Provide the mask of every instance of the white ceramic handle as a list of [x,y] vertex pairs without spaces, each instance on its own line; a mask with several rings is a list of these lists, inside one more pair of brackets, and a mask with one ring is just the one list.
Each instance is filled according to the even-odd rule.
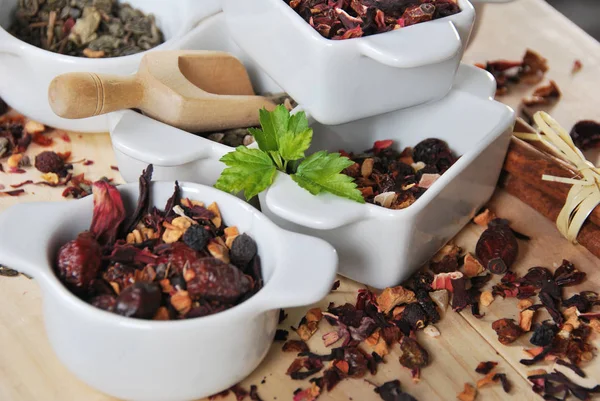
[[334,229],[364,219],[368,213],[368,206],[330,194],[322,194],[315,196],[299,186],[287,175],[279,173],[276,179],[263,198],[269,210],[278,217],[299,225],[310,228],[324,230]]
[[218,159],[224,154],[234,149],[213,141],[195,136],[187,132],[152,119],[130,110],[110,114],[109,119],[111,130],[111,138],[116,149],[136,159],[159,166],[178,166],[201,159],[210,158]]
[[470,94],[482,99],[493,99],[495,95],[497,85],[495,79],[492,74],[478,67],[466,64],[461,64],[456,74],[453,88]]
[[438,63],[450,59],[462,50],[462,42],[454,24],[450,21],[443,21],[439,20],[414,25],[383,34],[364,37],[356,41],[361,54],[387,66],[399,68],[415,68]]
[[0,214],[0,264],[14,269],[38,279],[53,273],[47,268],[53,264],[54,254],[48,252],[46,246],[48,242],[47,238],[48,234],[43,228],[47,226],[55,226],[57,220],[64,219],[65,215],[59,211],[65,208],[72,207],[69,202],[53,203],[39,203],[23,203],[12,206]]
[[282,245],[280,252],[281,257],[278,261],[278,265],[272,276],[268,280],[263,290],[263,294],[260,299],[258,312],[281,308],[309,305],[317,302],[324,298],[330,291],[337,274],[338,258],[337,253],[333,247],[325,241],[314,237],[282,230],[278,235],[278,240]]

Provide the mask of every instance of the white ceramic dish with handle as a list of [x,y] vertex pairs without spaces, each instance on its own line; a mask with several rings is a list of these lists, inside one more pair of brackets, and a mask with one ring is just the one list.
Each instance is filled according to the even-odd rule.
[[[0,78],[0,95],[9,105],[32,119],[57,128],[81,132],[99,132],[108,131],[108,123],[105,115],[77,120],[63,119],[54,114],[48,103],[48,86],[55,76],[69,72],[90,72],[122,75],[135,74],[144,52],[128,56],[102,59],[92,59],[63,55],[44,50],[28,44],[6,32],[12,22],[12,17],[19,0],[0,0]],[[219,12],[221,8],[221,0],[178,0],[176,5],[164,0],[128,0],[129,4],[145,12],[154,14],[158,25],[165,37],[164,43],[148,51],[187,48],[190,40],[195,37],[193,29],[200,21]]]
[[[492,195],[508,145],[515,113],[509,108],[492,100],[496,83],[489,73],[473,66],[461,65],[452,91],[445,98],[433,103],[336,126],[328,126],[312,122],[314,149],[361,151],[370,148],[375,140],[394,139],[399,147],[414,146],[422,139],[433,137],[444,139],[461,158],[414,204],[406,209],[395,211],[372,205],[362,205],[331,196],[313,197],[290,181],[289,177],[280,174],[272,188],[259,197],[262,211],[284,228],[324,238],[337,249],[340,259],[340,273],[355,280],[380,288],[396,284],[406,278],[458,232]],[[121,173],[128,180],[137,179],[136,173],[149,162],[155,163],[155,172],[163,179],[182,176],[187,180],[213,185],[225,166],[217,159],[234,148],[212,142],[154,121],[133,112],[127,112],[113,128],[111,134]]]
[[[221,391],[240,381],[253,371],[265,356],[272,342],[278,322],[279,308],[311,304],[323,298],[330,290],[336,275],[337,257],[335,250],[323,240],[289,232],[278,227],[256,209],[235,197],[212,188],[190,183],[181,183],[182,196],[218,204],[225,222],[252,236],[258,245],[265,285],[260,291],[246,301],[228,310],[205,317],[176,321],[152,321],[128,318],[100,310],[82,301],[67,290],[54,274],[53,267],[59,247],[88,228],[92,217],[92,197],[67,202],[18,204],[0,214],[0,262],[34,277],[42,289],[44,322],[49,340],[58,357],[72,373],[89,385],[103,392],[122,399],[140,401],[178,401],[199,399]],[[153,182],[151,186],[151,205],[162,208],[173,191],[174,182]],[[133,210],[138,194],[137,183],[118,186],[129,212]]]
[[334,125],[417,105],[441,98],[450,90],[473,24],[475,13],[472,5],[466,0],[457,0],[462,11],[451,16],[372,36],[343,40],[330,40],[323,37],[282,0],[223,0],[223,7],[228,27],[235,42],[315,119],[324,124]]
[[484,11],[490,7],[486,7],[486,4],[494,4],[507,3],[515,0],[470,0],[474,7],[476,16],[475,20],[470,39],[468,45],[472,43],[478,32],[481,25],[481,22]]

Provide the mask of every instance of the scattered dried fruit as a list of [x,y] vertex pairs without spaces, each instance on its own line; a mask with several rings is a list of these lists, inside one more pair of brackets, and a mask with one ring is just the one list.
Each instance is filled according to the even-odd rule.
[[518,244],[513,232],[506,221],[501,219],[494,219],[490,224],[488,228],[483,232],[476,245],[476,253],[477,257],[482,263],[484,267],[494,274],[503,274],[509,269],[516,259],[518,251]]
[[496,332],[498,336],[498,340],[504,345],[507,345],[515,341],[522,333],[521,328],[515,323],[513,319],[500,319],[492,323],[492,327]]
[[457,395],[457,399],[461,401],[473,401],[476,399],[477,391],[475,387],[468,383],[465,383],[463,392],[462,392]]

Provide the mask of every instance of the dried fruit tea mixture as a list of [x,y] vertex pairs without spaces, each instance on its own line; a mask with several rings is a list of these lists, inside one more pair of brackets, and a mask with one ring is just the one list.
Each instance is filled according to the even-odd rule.
[[246,234],[239,233],[235,226],[225,226],[216,202],[206,206],[199,201],[182,198],[177,182],[173,194],[162,211],[150,206],[150,190],[152,170],[151,164],[140,178],[140,193],[136,210],[128,220],[118,189],[104,180],[93,183],[94,209],[90,229],[62,246],[57,255],[56,272],[61,281],[77,296],[96,307],[124,316],[142,319],[169,320],[206,316],[228,309],[254,295],[263,285],[260,261],[255,241]]
[[153,14],[146,15],[141,11],[132,7],[128,4],[113,0],[29,0],[19,2],[14,21],[10,27],[9,32],[18,38],[32,45],[49,51],[72,56],[95,58],[105,58],[131,55],[153,48],[164,42],[163,34],[157,26]]
[[283,0],[299,15],[325,38],[334,40],[356,38],[390,31],[419,23],[449,16],[461,12],[456,0],[301,0]]
[[342,153],[356,163],[342,171],[347,175],[354,178],[358,188],[367,202],[377,204],[387,208],[396,209],[402,209],[411,205],[445,172],[450,168],[457,158],[449,148],[446,142],[439,139],[431,138],[419,142],[414,148],[407,147],[401,153],[394,149],[392,140],[375,141],[373,148],[362,154]]

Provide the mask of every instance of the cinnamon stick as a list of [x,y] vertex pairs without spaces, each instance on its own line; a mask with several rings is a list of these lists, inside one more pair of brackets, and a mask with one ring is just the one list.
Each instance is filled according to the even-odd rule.
[[[580,177],[578,173],[569,167],[567,163],[547,153],[540,150],[528,143],[517,138],[513,137],[510,144],[503,168],[507,172],[532,186],[541,192],[559,201],[562,208],[566,201],[568,193],[572,186],[564,183],[542,180],[542,175],[545,174],[559,177],[574,178]],[[590,215],[588,219],[600,227],[600,208],[596,208]]]
[[[502,175],[499,183],[507,192],[516,197],[549,219],[555,222],[564,204],[564,200],[559,200],[530,184],[530,182],[521,179],[521,174],[517,175],[504,172]],[[600,258],[600,226],[589,219],[583,225],[577,237],[578,243],[588,249],[591,253]]]

